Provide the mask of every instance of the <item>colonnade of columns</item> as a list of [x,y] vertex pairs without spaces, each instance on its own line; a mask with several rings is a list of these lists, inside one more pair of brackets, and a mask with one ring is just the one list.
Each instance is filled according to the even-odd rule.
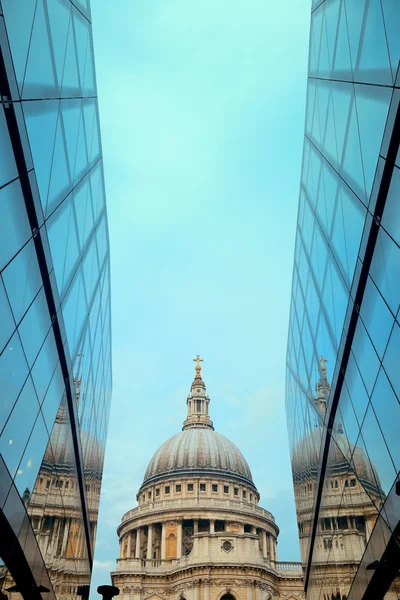
[[[124,535],[120,540],[120,549],[119,558],[133,558],[137,559],[141,558],[163,560],[171,558],[181,558],[182,552],[182,521],[173,521],[174,531],[173,535],[176,537],[176,551],[174,556],[167,556],[167,526],[171,527],[171,522],[160,522],[161,530],[160,551],[159,556],[154,557],[154,551],[153,547],[154,539],[155,524],[149,524],[148,526],[138,527]],[[253,534],[257,531],[260,531],[261,543],[261,549],[263,558],[272,562],[277,562],[276,543],[275,537],[265,530],[257,530],[253,525],[248,532]],[[209,519],[209,534],[215,534],[215,519]],[[199,534],[199,520],[193,520],[193,534]],[[147,530],[147,544],[142,544],[143,538]],[[254,540],[256,546],[256,550],[258,550],[260,542],[259,538]],[[133,541],[135,535],[135,543],[133,549]],[[229,534],[229,530],[225,533]]]

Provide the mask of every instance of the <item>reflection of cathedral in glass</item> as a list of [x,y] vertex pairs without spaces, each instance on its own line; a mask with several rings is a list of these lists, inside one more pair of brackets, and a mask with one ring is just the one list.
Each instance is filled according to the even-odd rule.
[[90,10],[88,0],[36,0],[24,2],[1,0],[0,5],[0,410],[0,591],[11,600],[76,600],[79,586],[89,584],[92,568],[99,498],[111,395],[111,348],[109,246]]
[[[314,544],[313,561],[314,568],[313,581],[322,583],[326,599],[337,598],[341,600],[347,598],[352,582],[365,551],[385,495],[380,486],[378,474],[366,455],[363,449],[350,443],[344,433],[343,426],[339,424],[335,432],[335,442],[330,445],[327,461],[328,465],[324,483],[325,488],[324,501],[320,507]],[[293,475],[302,562],[306,564],[313,514],[313,506],[319,463],[319,454],[323,433],[322,422],[326,415],[326,399],[330,390],[324,359],[321,359],[322,378],[317,382],[314,403],[316,411],[312,418],[310,431],[294,448],[292,459]],[[398,598],[395,594],[386,598]],[[339,573],[340,585],[336,582]]]
[[268,600],[274,598],[295,600],[303,598],[303,580],[301,563],[278,562],[277,550],[278,527],[272,514],[259,506],[259,493],[253,481],[249,465],[237,447],[229,440],[215,431],[209,415],[210,399],[201,375],[200,358],[196,357],[196,372],[187,401],[187,415],[182,431],[165,441],[154,454],[146,470],[143,483],[137,495],[138,505],[123,516],[118,532],[120,543],[120,552],[116,570],[112,575],[113,583],[119,587],[126,600],[176,600]]
[[[398,269],[400,262],[400,177],[399,42],[400,18],[399,3],[388,0],[312,0],[305,127],[287,349],[286,406],[307,599],[346,598],[354,600],[398,597],[398,565],[400,561],[400,497],[396,492],[400,462],[398,426],[400,419],[400,386],[398,361],[400,346]],[[325,367],[329,366],[329,385]]]

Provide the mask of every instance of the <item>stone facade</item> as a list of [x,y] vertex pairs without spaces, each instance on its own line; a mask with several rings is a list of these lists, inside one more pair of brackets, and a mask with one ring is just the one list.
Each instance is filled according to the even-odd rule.
[[215,432],[209,414],[209,400],[200,372],[200,360],[197,356],[196,375],[187,401],[188,415],[181,433],[164,443],[152,458],[137,496],[138,506],[124,515],[118,530],[120,548],[116,571],[112,573],[113,584],[119,587],[123,600],[171,599],[178,600],[268,600],[274,598],[292,600],[304,598],[301,563],[279,563],[277,556],[277,541],[279,530],[272,514],[258,505],[259,494],[253,482],[248,464],[234,444]]

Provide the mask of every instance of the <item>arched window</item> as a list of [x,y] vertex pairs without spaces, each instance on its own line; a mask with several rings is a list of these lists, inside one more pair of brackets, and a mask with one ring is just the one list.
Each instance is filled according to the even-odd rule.
[[234,596],[230,593],[227,593],[223,595],[220,600],[236,600]]

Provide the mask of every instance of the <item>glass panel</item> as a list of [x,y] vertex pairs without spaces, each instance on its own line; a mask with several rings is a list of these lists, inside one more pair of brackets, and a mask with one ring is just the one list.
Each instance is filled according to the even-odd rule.
[[18,333],[15,333],[0,356],[0,388],[2,392],[2,396],[0,406],[0,430],[2,429],[16,400],[21,389],[28,374],[28,367],[19,338]]
[[365,326],[376,350],[380,358],[382,358],[393,324],[394,319],[378,290],[370,278],[368,278],[361,308],[361,314]]
[[361,145],[361,149],[366,187],[368,199],[371,190],[376,168],[384,130],[392,94],[392,89],[383,87],[363,85],[355,85],[356,103]]
[[389,50],[393,79],[395,79],[400,58],[400,39],[398,33],[398,26],[400,22],[400,6],[397,0],[381,0],[383,12],[385,29]]
[[2,274],[16,323],[20,321],[42,285],[42,281],[39,269],[36,252],[33,240],[30,240],[6,268]]
[[371,400],[375,415],[382,433],[383,437],[391,455],[396,471],[400,471],[400,446],[398,442],[398,425],[400,422],[400,405],[386,376],[385,372],[381,370],[378,377]]
[[14,158],[14,155],[11,144],[8,129],[5,118],[3,105],[0,103],[0,162],[1,166],[0,177],[0,187],[4,185],[13,179],[17,178],[18,174]]
[[30,494],[33,489],[42,461],[47,444],[49,435],[45,426],[41,413],[39,413],[23,456],[20,462],[15,479],[16,486],[21,496],[25,493]]
[[32,236],[27,217],[25,205],[19,180],[15,181],[0,189],[0,209],[2,217],[0,224],[0,270],[4,268],[5,266],[28,240]]
[[46,211],[47,202],[49,187],[49,183],[54,147],[54,142],[58,117],[59,101],[39,101],[37,102],[23,102],[23,108],[24,114],[38,185],[42,206],[45,213]]
[[29,309],[19,327],[20,336],[29,365],[32,366],[41,347],[46,337],[51,325],[50,316],[43,287]]
[[45,395],[58,360],[58,353],[54,337],[53,329],[50,330],[37,358],[31,372],[37,394],[41,403]]
[[8,37],[10,43],[13,61],[17,79],[20,90],[22,89],[28,51],[36,5],[36,0],[18,0],[18,10],[15,9],[15,0],[2,0],[2,7],[4,14]]
[[58,96],[58,87],[56,84],[56,75],[53,69],[53,54],[50,41],[48,36],[49,32],[46,21],[46,14],[44,0],[37,0],[33,28],[29,46],[29,52],[24,80],[22,96],[25,99],[54,98]]
[[1,277],[0,278],[0,313],[1,317],[0,324],[0,354],[3,350],[5,345],[10,338],[15,329],[15,323],[13,319],[8,299],[5,290]]
[[371,276],[376,284],[393,314],[396,315],[400,304],[400,291],[399,287],[400,277],[400,249],[386,233],[380,228],[370,271]]
[[34,425],[39,411],[39,406],[34,388],[30,377],[28,377],[8,420],[1,434],[0,441],[0,452],[9,470],[11,477],[15,475]]

